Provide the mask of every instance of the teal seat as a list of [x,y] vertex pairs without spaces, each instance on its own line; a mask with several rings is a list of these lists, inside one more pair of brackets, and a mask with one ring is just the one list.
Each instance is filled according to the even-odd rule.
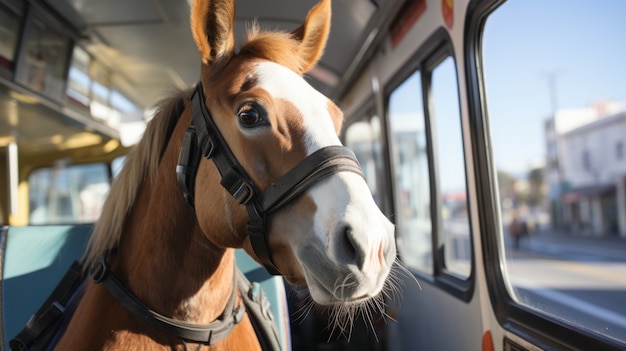
[[[91,232],[92,224],[66,226],[45,226],[1,227],[1,247],[0,292],[2,299],[0,307],[0,346],[8,350],[8,343],[25,325],[30,316],[35,313],[51,293],[73,262],[81,258]],[[272,311],[278,327],[283,350],[291,350],[290,335],[287,301],[282,277],[271,276],[242,250],[236,250],[237,264],[248,280],[259,283],[270,301]]]
[[78,225],[74,226],[46,226],[2,227],[2,263],[0,292],[2,297],[1,306],[2,328],[0,334],[4,348],[8,350],[9,341],[24,327],[29,317],[37,311],[54,289],[72,263],[81,257],[86,245],[92,225]]
[[275,319],[279,331],[282,349],[285,351],[291,350],[290,322],[284,283],[282,277],[270,275],[266,270],[255,261],[242,249],[235,250],[237,264],[239,268],[246,276],[249,281],[259,283],[262,289],[269,300],[271,305],[271,312]]

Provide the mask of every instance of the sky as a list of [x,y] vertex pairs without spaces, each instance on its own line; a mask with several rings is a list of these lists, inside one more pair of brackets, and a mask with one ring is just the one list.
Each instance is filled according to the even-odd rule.
[[584,108],[594,101],[610,99],[626,104],[626,0],[510,0],[495,11],[487,20],[483,40],[483,59],[487,100],[494,151],[498,168],[513,172],[523,172],[528,166],[544,159],[545,151],[543,122],[553,111],[549,87],[549,75],[555,76],[556,108]]

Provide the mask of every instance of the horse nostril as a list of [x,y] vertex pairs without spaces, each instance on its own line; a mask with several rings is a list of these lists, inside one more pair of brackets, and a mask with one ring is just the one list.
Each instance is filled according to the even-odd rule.
[[343,238],[342,245],[342,251],[345,256],[343,259],[345,262],[352,263],[357,265],[359,269],[362,269],[365,261],[366,256],[365,251],[362,244],[355,235],[351,227],[347,225],[343,230],[342,234]]

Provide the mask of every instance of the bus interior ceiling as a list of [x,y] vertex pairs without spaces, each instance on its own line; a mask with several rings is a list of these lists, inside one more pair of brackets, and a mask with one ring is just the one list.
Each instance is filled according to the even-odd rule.
[[[164,1],[140,0],[135,1],[115,0],[104,2],[92,0],[77,2],[62,0],[47,0],[41,2],[51,8],[78,33],[79,39],[77,43],[121,78],[114,81],[140,107],[149,108],[174,89],[183,89],[195,83],[199,77],[200,57],[189,30],[189,0]],[[333,2],[333,14],[330,37],[323,57],[316,67],[306,76],[315,88],[332,99],[339,100],[349,82],[358,72],[357,64],[364,65],[366,55],[371,54],[377,42],[381,40],[387,31],[381,29],[388,25],[404,0],[355,0],[350,2],[338,1]],[[308,11],[318,0],[288,1],[280,0],[264,1],[242,0],[237,2],[237,15],[235,26],[238,42],[244,39],[246,30],[256,21],[263,28],[292,30],[300,24]]]

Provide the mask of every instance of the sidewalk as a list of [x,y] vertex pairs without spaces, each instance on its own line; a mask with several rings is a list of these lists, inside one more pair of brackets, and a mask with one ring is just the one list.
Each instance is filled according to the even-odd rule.
[[[545,229],[530,234],[521,239],[519,251],[523,251],[537,253],[557,258],[564,258],[572,260],[595,261],[609,261],[626,262],[626,238],[615,236],[587,236],[572,234],[567,232]],[[507,246],[514,250],[509,236]]]

